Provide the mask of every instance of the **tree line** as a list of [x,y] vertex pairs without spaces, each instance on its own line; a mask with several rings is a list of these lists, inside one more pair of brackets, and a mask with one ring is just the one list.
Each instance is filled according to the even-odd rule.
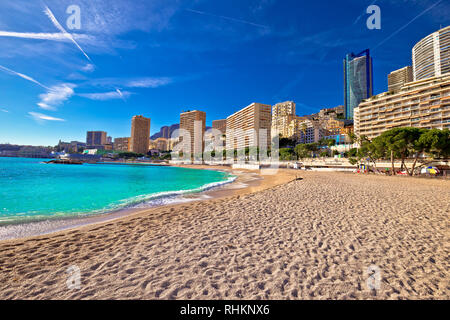
[[[425,158],[437,159],[450,157],[450,130],[446,129],[442,130],[438,129],[428,129],[409,127],[403,128],[394,128],[384,132],[379,136],[371,140],[364,136],[362,136],[356,139],[360,147],[357,150],[350,158],[350,162],[354,164],[366,161],[373,164],[374,169],[377,170],[377,161],[382,160],[390,159],[391,165],[391,170],[395,175],[394,161],[401,160],[401,170],[406,170],[407,174],[411,176],[415,174],[415,170],[418,162],[421,162],[421,166],[426,165]],[[405,159],[413,159],[413,163],[410,169],[405,165]]]
[[[405,170],[410,175],[414,175],[419,163],[419,167],[427,164],[427,160],[433,159],[450,158],[450,130],[428,129],[409,127],[394,128],[384,132],[379,136],[371,140],[364,136],[357,137],[354,133],[349,135],[351,144],[356,142],[360,148],[353,148],[343,154],[353,164],[365,163],[369,162],[377,171],[377,162],[381,160],[390,160],[391,164],[391,170],[395,174],[394,162],[398,160],[401,160],[401,170]],[[317,155],[322,157],[339,154],[336,150],[332,152],[329,148],[335,144],[335,140],[327,139],[316,143],[298,144],[293,148],[280,148],[280,160],[290,160],[311,158]],[[414,159],[411,168],[408,168],[404,162],[408,159]]]

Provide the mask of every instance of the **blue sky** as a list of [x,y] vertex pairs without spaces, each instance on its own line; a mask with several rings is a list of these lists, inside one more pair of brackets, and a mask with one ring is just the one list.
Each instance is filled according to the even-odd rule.
[[[131,116],[141,114],[151,118],[151,130],[154,134],[162,126],[179,122],[179,112],[197,109],[207,112],[207,126],[212,120],[224,118],[252,102],[272,104],[293,99],[297,104],[297,114],[302,115],[315,112],[324,107],[332,107],[343,104],[343,86],[342,61],[346,53],[371,49],[374,63],[374,93],[386,91],[388,72],[411,64],[411,47],[423,37],[449,24],[450,6],[449,1],[355,0],[328,1],[270,0],[185,1],[179,0],[30,0],[1,0],[0,5],[0,143],[55,145],[59,139],[85,141],[86,130],[102,130],[114,137],[129,136]],[[374,3],[381,8],[381,30],[368,30],[366,8]],[[65,11],[71,4],[80,6],[81,29],[69,30],[66,21],[70,15]]]

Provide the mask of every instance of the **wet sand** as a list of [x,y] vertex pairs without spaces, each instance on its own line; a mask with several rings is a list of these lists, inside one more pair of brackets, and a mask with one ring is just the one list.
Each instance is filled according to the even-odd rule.
[[[276,176],[264,176],[264,180],[245,189],[237,189],[219,198],[151,209],[114,220],[42,236],[0,242],[0,299],[402,299],[448,299],[450,295],[449,244],[450,181],[326,172],[301,172],[281,169]],[[68,289],[66,282],[68,278],[67,269],[72,266],[79,268],[81,277],[80,289]],[[380,281],[375,288],[367,285],[369,266],[377,266]],[[292,180],[299,174],[303,180]]]

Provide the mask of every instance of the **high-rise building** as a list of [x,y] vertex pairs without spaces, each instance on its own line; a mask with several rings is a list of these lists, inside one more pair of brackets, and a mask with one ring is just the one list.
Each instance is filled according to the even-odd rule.
[[419,81],[407,83],[397,93],[393,94],[387,92],[379,94],[366,101],[361,103],[355,110],[354,127],[355,134],[359,136],[364,135],[368,138],[371,139],[390,129],[398,127],[416,127],[430,129],[441,129],[450,128],[450,74],[445,76],[424,79]]
[[222,134],[226,134],[226,119],[222,119],[220,120],[216,120],[212,121],[212,128],[219,130]]
[[372,96],[373,92],[373,83],[372,60],[369,49],[367,49],[356,55],[353,53],[347,54],[344,60],[344,97],[345,115],[346,119],[353,119],[353,111],[363,99],[366,99]]
[[[197,155],[203,153],[204,144],[203,141],[206,125],[206,113],[202,111],[195,110],[193,111],[187,111],[180,114],[180,129],[185,130],[189,133],[190,137],[190,146],[191,154]],[[180,143],[183,143],[182,138],[180,136]],[[189,146],[185,146],[185,149]]]
[[[237,149],[237,150],[252,146],[259,146],[260,139],[266,141],[267,147],[270,146],[271,138],[271,105],[269,105],[258,103],[253,103],[248,106],[233,114],[226,118],[226,124],[227,131],[226,138],[226,149]],[[265,133],[265,137],[260,135]]]
[[149,150],[150,128],[151,119],[143,117],[142,115],[132,117],[131,134],[129,148],[130,151],[135,153],[146,154]]
[[450,73],[450,25],[427,36],[418,42],[412,49],[413,73],[414,82],[415,81],[431,77],[438,77]]
[[289,132],[289,126],[291,122],[296,116],[296,104],[292,101],[288,101],[286,102],[278,103],[272,107],[272,117],[271,130],[277,131],[282,137],[286,138],[290,138]]
[[107,142],[107,133],[103,131],[88,131],[87,134],[86,141],[86,145],[89,146],[102,146],[106,144]]
[[413,77],[412,68],[411,66],[406,66],[406,67],[393,71],[388,75],[388,91],[395,92],[397,91],[405,84],[413,81]]
[[114,150],[121,151],[127,151],[129,150],[129,146],[130,138],[128,137],[125,137],[121,138],[115,138],[114,141]]

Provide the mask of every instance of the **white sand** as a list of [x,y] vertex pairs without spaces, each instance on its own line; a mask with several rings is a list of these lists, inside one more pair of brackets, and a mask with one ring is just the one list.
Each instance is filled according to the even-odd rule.
[[[6,299],[245,299],[400,299],[449,298],[449,243],[450,181],[395,177],[357,176],[352,174],[301,172],[303,179],[254,193],[153,209],[131,216],[100,224],[38,237],[0,242],[0,299]],[[81,289],[68,290],[66,268],[74,264],[81,269]],[[381,282],[379,290],[370,290],[366,284],[367,277],[366,270],[371,264],[380,268]],[[280,176],[292,178],[292,172],[281,171]]]

